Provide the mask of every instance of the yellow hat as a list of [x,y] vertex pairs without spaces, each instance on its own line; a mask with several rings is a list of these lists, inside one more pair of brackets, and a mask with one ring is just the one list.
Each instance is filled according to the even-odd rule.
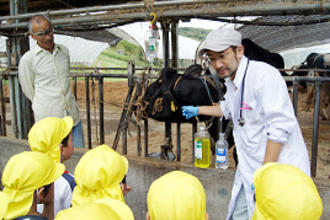
[[147,196],[148,210],[151,220],[190,220],[192,219],[205,220],[206,216],[206,197],[204,189],[200,181],[195,177],[187,173],[180,171],[174,171],[164,175],[153,182],[151,185]]
[[98,203],[87,203],[81,205],[60,211],[57,215],[55,219],[56,220],[89,220],[93,219],[102,220],[123,220],[114,210],[107,205],[106,204]]
[[6,213],[8,205],[6,195],[2,192],[0,190],[0,219],[3,219]]
[[268,163],[256,170],[254,177],[255,194],[256,198],[255,210],[253,215],[252,220],[259,220],[286,219],[295,220],[306,219],[311,220],[316,219],[320,219],[323,209],[322,202],[317,189],[312,179],[299,169],[291,165],[287,165],[275,163]]
[[73,195],[73,206],[85,203],[94,201],[98,199],[107,198],[119,199],[124,202],[122,193],[119,185],[122,180],[127,172],[128,168],[128,163],[127,159],[116,152],[106,145],[101,145],[89,151],[82,156],[75,169],[74,175],[77,185],[74,190]]
[[96,200],[95,203],[100,203],[105,204],[112,208],[118,215],[122,220],[134,220],[134,216],[129,206],[125,204],[125,203],[118,200],[108,198],[104,199]]
[[62,118],[51,117],[45,118],[35,123],[30,130],[28,134],[28,142],[30,147],[32,151],[35,151],[45,153],[52,158],[55,162],[60,162],[60,150],[59,146],[63,139],[68,136],[74,125],[73,120],[70,116]]
[[39,188],[53,182],[63,174],[65,168],[63,164],[56,163],[43,153],[27,151],[15,155],[10,158],[5,167],[3,172],[2,181],[5,188],[3,191],[6,194],[8,203],[8,208],[5,219],[13,219],[17,217],[26,215],[30,209],[32,204],[34,191]]

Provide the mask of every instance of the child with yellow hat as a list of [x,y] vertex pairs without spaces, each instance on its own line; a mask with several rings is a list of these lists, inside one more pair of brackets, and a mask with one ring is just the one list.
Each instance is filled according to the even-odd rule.
[[[49,117],[43,119],[35,123],[30,130],[28,134],[28,142],[30,147],[32,151],[44,153],[51,158],[56,162],[63,162],[64,160],[68,160],[72,156],[74,149],[72,137],[72,131],[74,123],[71,117],[68,116],[63,118]],[[74,177],[66,171],[65,171],[59,179],[55,181],[54,190],[54,212],[55,216],[61,210],[66,209],[70,207],[72,202],[72,193],[75,185]],[[38,211],[42,213],[43,205],[38,205]]]
[[[39,152],[22,152],[11,157],[7,163],[3,171],[2,182],[4,186],[4,190],[3,191],[7,198],[8,206],[4,219],[24,219],[32,215],[36,219],[53,219],[54,217],[53,198],[51,198],[50,194],[45,194],[46,189],[44,186],[49,185],[50,187],[49,191],[53,191],[53,182],[61,176],[65,168],[63,164],[57,163],[44,154]],[[37,212],[37,196],[45,205],[43,214],[47,217],[43,217],[40,213]],[[36,191],[41,188],[39,192]]]
[[92,202],[99,199],[108,198],[116,199],[124,202],[123,194],[120,187],[120,184],[128,170],[128,163],[127,159],[119,154],[108,146],[106,145],[102,145],[92,149],[83,155],[77,165],[74,174],[77,185],[74,190],[72,203],[74,207],[86,203]]
[[323,210],[322,201],[313,180],[302,171],[294,166],[290,165],[271,162],[264,165],[256,170],[254,175],[255,197],[256,203],[254,213],[251,220],[275,220],[279,219],[284,220],[300,220],[304,219],[312,220],[316,220],[320,219]]
[[106,199],[97,200],[93,202],[89,203],[82,204],[62,211],[57,215],[55,220],[70,220],[74,219],[85,220],[95,219],[100,220],[110,220],[108,219],[115,220],[134,220],[133,214],[130,208],[124,203],[118,200],[106,198]]
[[166,174],[156,180],[151,185],[147,197],[148,209],[147,220],[193,220],[191,219],[200,220],[208,220],[208,215],[206,211],[206,195],[203,187],[200,181],[195,177],[183,171],[173,171]]

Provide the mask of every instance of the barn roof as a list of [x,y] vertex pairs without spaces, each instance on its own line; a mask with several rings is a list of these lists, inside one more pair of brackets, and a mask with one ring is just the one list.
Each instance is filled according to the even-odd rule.
[[[224,21],[228,21],[232,23],[241,23],[246,24],[240,29],[244,37],[249,37],[264,48],[274,51],[281,51],[292,48],[321,44],[326,42],[330,42],[330,0],[325,0],[321,1],[317,0],[274,0],[270,1],[262,0],[205,0],[201,1],[191,0],[161,1],[148,0],[140,1],[128,1],[114,0],[110,1],[92,0],[27,0],[28,7],[21,9],[27,13],[22,13],[14,17],[9,15],[9,3],[16,1],[0,0],[0,35],[12,34],[14,29],[16,34],[26,31],[26,20],[38,11],[48,15],[52,18],[57,33],[70,33],[75,36],[87,35],[83,33],[90,30],[88,37],[105,41],[109,38],[103,30],[134,22],[149,20],[149,15],[151,11],[156,12],[159,20],[171,18],[173,20],[186,20],[192,18],[199,18]],[[255,20],[246,22],[240,21],[238,16],[260,16]],[[13,22],[16,17],[18,22]]]
[[[257,18],[255,22],[267,24],[270,26],[250,25],[245,25],[239,29],[243,36],[254,40],[259,45],[269,50],[279,52],[298,47],[306,47],[330,43],[330,15],[312,15],[308,16],[298,15],[294,15],[290,16],[268,16]],[[271,26],[271,24],[277,24],[283,26]],[[290,22],[292,25],[289,26]]]

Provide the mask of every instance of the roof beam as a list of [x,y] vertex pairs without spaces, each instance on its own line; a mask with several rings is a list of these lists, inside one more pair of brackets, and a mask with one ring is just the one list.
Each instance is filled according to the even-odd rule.
[[[122,22],[133,19],[140,20],[148,20],[150,9],[156,12],[158,19],[173,17],[179,18],[184,17],[191,17],[206,16],[204,15],[222,17],[233,16],[258,16],[281,15],[318,14],[329,14],[330,10],[330,1],[321,0],[288,0],[274,1],[252,0],[234,0],[207,0],[203,1],[193,0],[179,0],[175,1],[158,1],[153,3],[152,7],[147,6],[143,3],[134,3],[114,5],[69,9],[64,10],[48,11],[37,13],[29,13],[12,16],[4,16],[0,17],[0,21],[8,21],[0,25],[0,30],[17,28],[26,29],[27,22],[21,22],[13,23],[14,20],[24,19],[29,18],[36,14],[45,14],[51,16],[54,24],[78,24],[91,21],[108,21],[113,24],[118,21]],[[92,15],[91,12],[104,12],[105,14]],[[71,17],[62,17],[69,14]],[[61,16],[61,18],[56,18],[56,16]]]

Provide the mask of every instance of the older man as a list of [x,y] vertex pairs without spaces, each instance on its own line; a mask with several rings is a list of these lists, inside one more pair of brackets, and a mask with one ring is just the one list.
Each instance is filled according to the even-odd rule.
[[225,96],[225,100],[220,102],[220,106],[183,106],[183,114],[188,118],[201,114],[201,115],[224,116],[233,120],[234,128],[233,133],[238,155],[238,165],[233,186],[227,219],[247,219],[251,218],[254,208],[254,191],[252,186],[253,180],[253,175],[256,169],[267,162],[276,162],[294,165],[310,176],[310,170],[308,154],[301,132],[298,122],[294,114],[293,107],[287,91],[286,85],[279,71],[266,63],[250,60],[244,56],[244,46],[241,45],[241,35],[238,31],[231,29],[218,29],[209,33],[199,53],[200,56],[206,53],[210,60],[211,65],[221,77],[225,79],[225,83],[227,90]]
[[43,15],[37,15],[32,17],[29,23],[29,28],[30,36],[37,42],[36,46],[24,54],[19,64],[19,78],[22,89],[27,98],[31,100],[35,119],[37,121],[47,117],[57,117],[62,118],[65,116],[70,116],[74,119],[73,138],[74,147],[84,148],[84,140],[83,131],[79,114],[78,106],[73,95],[69,78],[70,62],[69,52],[67,48],[62,45],[56,44],[54,42],[53,27],[49,18]]

